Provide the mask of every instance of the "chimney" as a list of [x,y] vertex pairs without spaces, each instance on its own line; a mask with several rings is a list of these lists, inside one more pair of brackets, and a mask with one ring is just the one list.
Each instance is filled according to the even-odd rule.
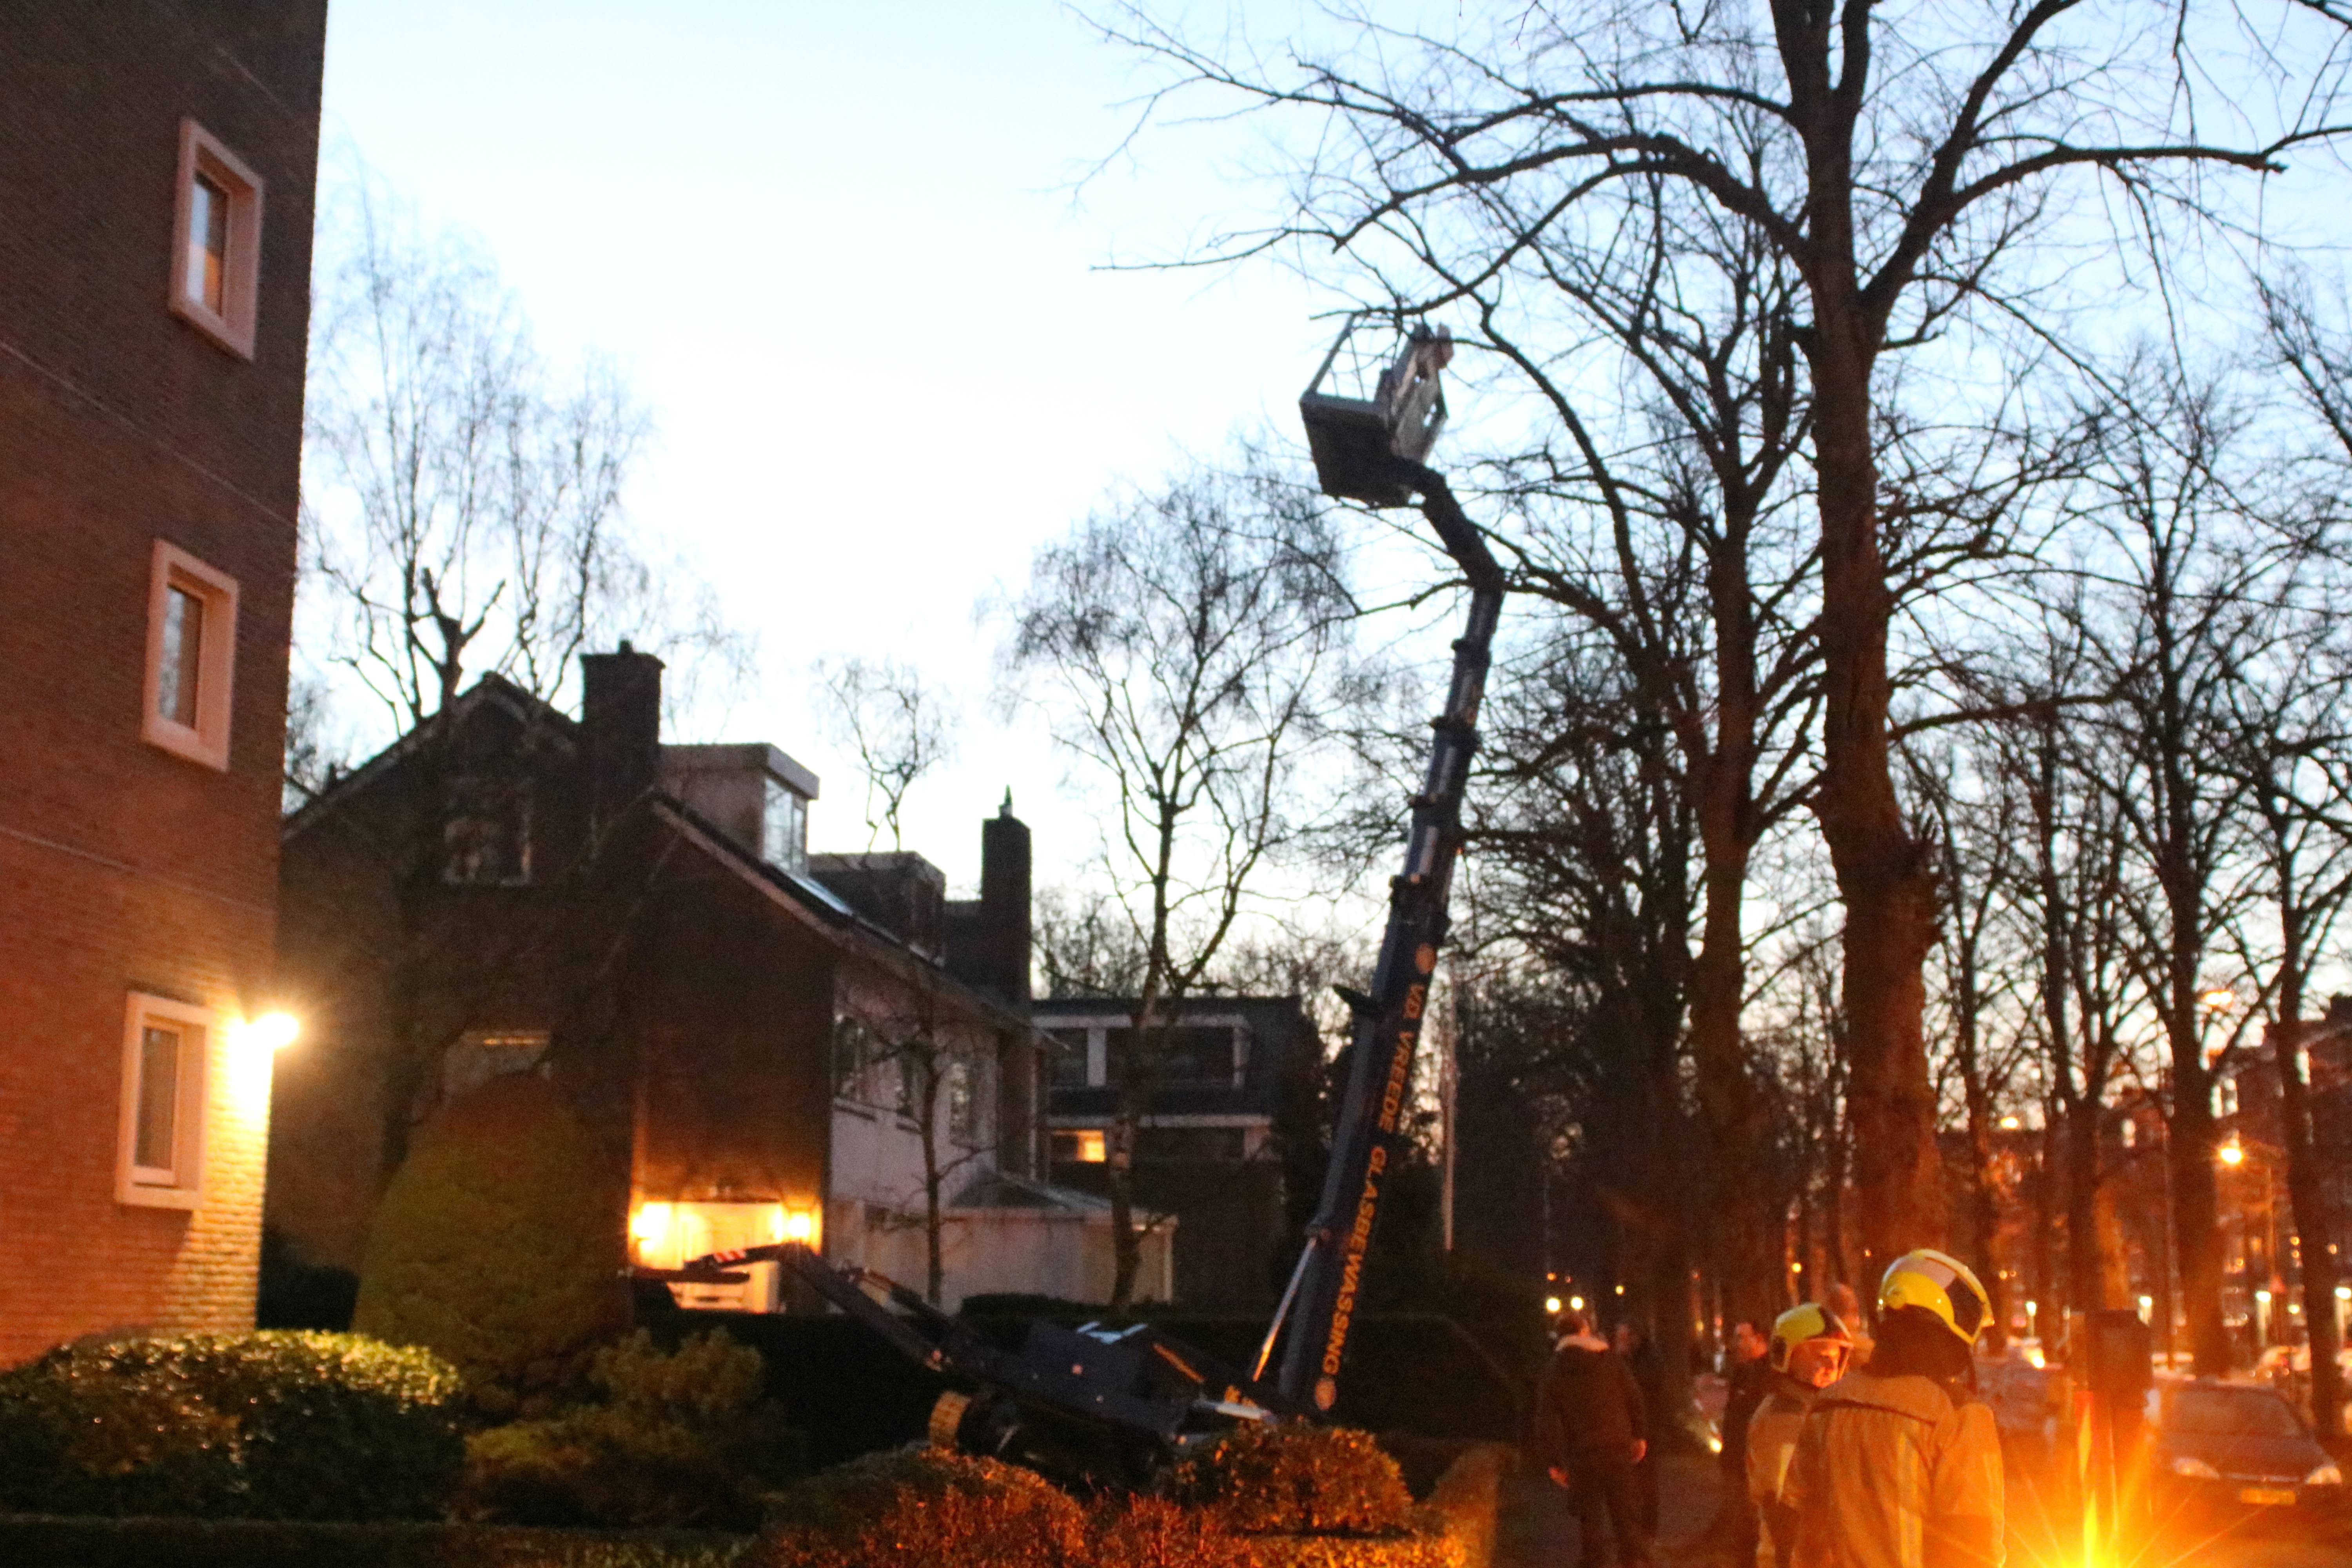
[[639,653],[625,639],[614,653],[581,656],[583,681],[582,730],[593,818],[600,824],[612,822],[622,810],[655,785],[658,775],[662,662],[651,655]]
[[1013,815],[1009,788],[998,815],[983,823],[980,899],[979,962],[986,981],[1009,1001],[1024,1007],[1031,1000],[1032,887],[1031,834],[1025,824]]

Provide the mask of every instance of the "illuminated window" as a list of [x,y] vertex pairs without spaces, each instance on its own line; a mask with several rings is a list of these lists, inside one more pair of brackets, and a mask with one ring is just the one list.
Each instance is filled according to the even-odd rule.
[[151,566],[148,648],[142,735],[149,742],[215,770],[227,769],[238,584],[233,579],[166,542],[156,541]]
[[172,310],[228,351],[248,360],[254,355],[263,182],[217,140],[191,120],[182,121],[170,300]]
[[1107,1160],[1106,1132],[1097,1129],[1056,1131],[1053,1135],[1055,1160],[1064,1163],[1104,1163]]
[[201,1194],[203,1141],[209,1057],[216,1021],[210,1012],[166,998],[133,993],[127,1010],[117,1173],[117,1199],[127,1205],[190,1208],[195,1207]]

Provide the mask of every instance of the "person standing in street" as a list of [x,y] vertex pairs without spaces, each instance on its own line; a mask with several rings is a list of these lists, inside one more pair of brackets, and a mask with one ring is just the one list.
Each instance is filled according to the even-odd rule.
[[1647,1414],[1641,1390],[1623,1359],[1592,1331],[1583,1313],[1570,1310],[1558,1320],[1561,1336],[1538,1396],[1537,1456],[1552,1482],[1567,1490],[1579,1524],[1581,1568],[1601,1568],[1604,1515],[1620,1568],[1638,1568],[1650,1561],[1649,1537],[1641,1521],[1634,1479],[1636,1468],[1646,1454]]
[[[1640,1388],[1650,1426],[1662,1433],[1669,1416],[1664,1388],[1664,1375],[1663,1357],[1645,1331],[1633,1321],[1621,1321],[1614,1330],[1612,1342]],[[1654,1442],[1635,1467],[1634,1482],[1643,1531],[1653,1540],[1658,1534],[1661,1506],[1657,1446]]]
[[1897,1257],[1882,1279],[1878,1298],[1879,1336],[1868,1367],[1853,1370],[1820,1393],[1804,1418],[1780,1499],[1796,1523],[1790,1568],[1998,1568],[2003,1560],[2003,1472],[1996,1426],[1990,1409],[1974,1397],[1972,1347],[1989,1315],[1987,1293],[1968,1267],[1941,1252],[1921,1248]]
[[1750,1420],[1765,1396],[1770,1373],[1767,1360],[1769,1342],[1754,1322],[1743,1319],[1732,1325],[1725,1369],[1727,1397],[1720,1419],[1719,1468],[1724,1483],[1721,1506],[1707,1533],[1712,1540],[1727,1546],[1736,1563],[1745,1563],[1755,1555],[1758,1529],[1757,1514],[1749,1500],[1747,1481]]
[[1737,1481],[1760,1527],[1739,1563],[1754,1562],[1758,1568],[1787,1568],[1794,1543],[1796,1519],[1782,1500],[1783,1485],[1805,1417],[1820,1391],[1843,1376],[1853,1344],[1851,1333],[1837,1316],[1821,1304],[1804,1303],[1780,1315],[1774,1322],[1760,1398],[1743,1438],[1744,1468]]

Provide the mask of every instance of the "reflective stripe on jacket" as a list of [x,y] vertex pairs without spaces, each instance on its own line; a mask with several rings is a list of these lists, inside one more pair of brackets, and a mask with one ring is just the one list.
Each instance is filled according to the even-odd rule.
[[2001,1562],[2002,1470],[1996,1427],[1990,1410],[1973,1400],[1956,1402],[1941,1384],[1926,1376],[1876,1377],[1866,1372],[1851,1373],[1819,1395],[1804,1421],[1781,1496],[1797,1515],[1797,1540],[1790,1568],[1991,1568]]

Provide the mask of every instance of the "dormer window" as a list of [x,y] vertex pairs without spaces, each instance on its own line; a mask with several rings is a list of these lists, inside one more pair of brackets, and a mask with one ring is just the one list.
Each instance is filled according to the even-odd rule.
[[766,779],[761,838],[761,858],[772,865],[804,876],[808,868],[806,840],[806,798],[772,775]]

